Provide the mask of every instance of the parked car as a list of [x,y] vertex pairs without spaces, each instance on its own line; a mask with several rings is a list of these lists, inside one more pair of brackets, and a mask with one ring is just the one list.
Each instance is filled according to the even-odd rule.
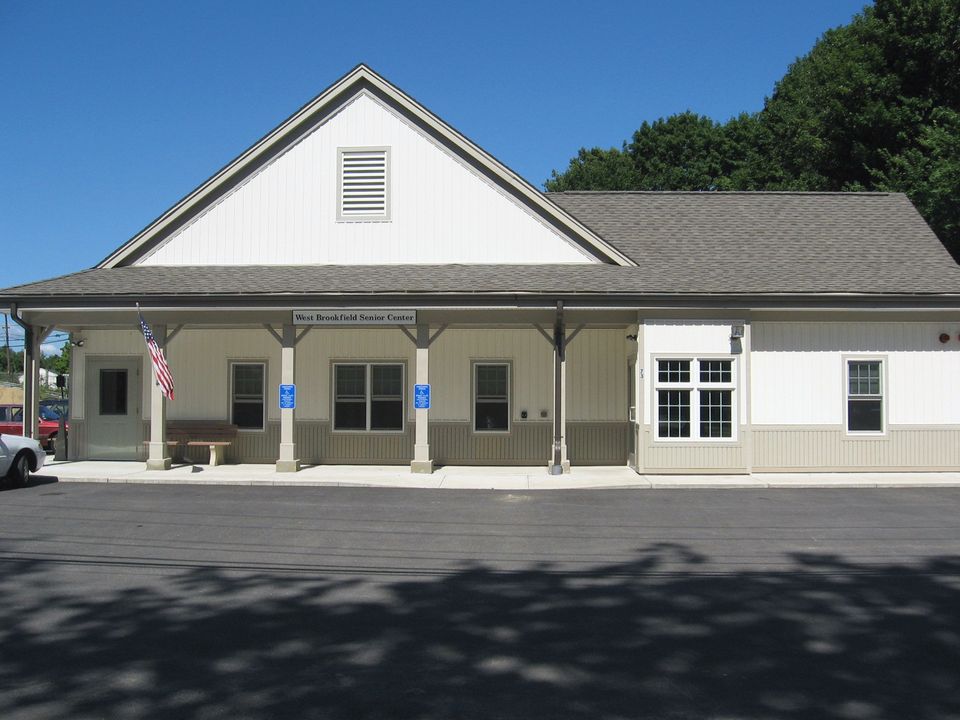
[[[59,432],[59,415],[50,407],[40,406],[39,436],[38,440],[45,449],[52,451],[54,448],[54,442]],[[21,404],[2,404],[0,408],[0,433],[5,433],[13,435],[23,435],[23,408]]]
[[62,416],[65,420],[69,418],[69,401],[66,399],[45,399],[38,402],[42,412],[43,408],[48,408],[57,414],[57,419]]
[[14,486],[22,486],[26,484],[30,473],[39,471],[45,462],[46,454],[36,440],[18,435],[0,433],[0,477]]

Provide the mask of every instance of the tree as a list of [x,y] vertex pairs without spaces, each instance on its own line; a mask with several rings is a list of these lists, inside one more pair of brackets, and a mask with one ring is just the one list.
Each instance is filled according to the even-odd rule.
[[[792,64],[759,113],[741,115],[721,125],[689,111],[641,125],[623,151],[599,151],[618,154],[615,163],[592,163],[588,172],[582,161],[596,151],[581,150],[566,172],[554,174],[545,184],[547,190],[618,189],[699,190],[733,189],[754,190],[892,190],[905,192],[951,251],[960,259],[960,34],[960,2],[956,0],[879,0],[847,25],[824,33],[809,53]],[[613,166],[617,169],[615,184],[606,172]]]

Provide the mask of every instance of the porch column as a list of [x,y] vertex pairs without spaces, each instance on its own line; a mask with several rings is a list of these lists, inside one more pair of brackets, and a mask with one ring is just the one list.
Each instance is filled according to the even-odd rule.
[[[169,470],[172,462],[168,454],[166,420],[166,399],[152,369],[149,374],[152,379],[150,401],[150,439],[148,445],[148,455],[146,463],[146,470]],[[160,348],[166,350],[167,338],[167,326],[162,324],[155,324],[152,329],[153,336]],[[146,363],[151,364],[147,355]]]
[[[430,456],[429,437],[429,410],[417,408],[415,412],[415,436],[414,459],[411,463],[411,472],[418,473],[433,473],[433,462]],[[431,340],[428,324],[418,324],[416,339],[416,384],[429,384],[429,347]]]
[[[298,472],[300,468],[300,461],[296,456],[296,447],[294,436],[295,408],[280,408],[280,435],[279,458],[276,464],[276,472]],[[295,346],[297,341],[295,325],[285,324],[283,328],[281,343],[281,385],[294,385],[295,379]]]
[[553,337],[554,355],[554,426],[553,451],[550,468],[550,474],[557,475],[570,472],[570,464],[567,454],[566,429],[566,362],[565,353],[567,342],[562,301],[558,301],[556,318]]
[[23,430],[25,436],[39,440],[39,375],[41,354],[40,350],[41,336],[41,329],[33,325],[25,327],[24,335]]

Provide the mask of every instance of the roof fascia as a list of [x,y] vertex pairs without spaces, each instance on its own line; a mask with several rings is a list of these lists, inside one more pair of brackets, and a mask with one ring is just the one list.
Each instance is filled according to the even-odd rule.
[[153,241],[162,239],[191,219],[203,208],[223,196],[269,159],[313,129],[325,114],[339,106],[339,101],[353,91],[367,86],[388,99],[412,119],[426,127],[437,137],[497,179],[540,214],[582,241],[598,258],[623,266],[635,266],[634,262],[548,198],[529,183],[481,148],[365,65],[360,64],[305,105],[129,240],[99,263],[98,268],[117,267],[142,256],[152,245]]

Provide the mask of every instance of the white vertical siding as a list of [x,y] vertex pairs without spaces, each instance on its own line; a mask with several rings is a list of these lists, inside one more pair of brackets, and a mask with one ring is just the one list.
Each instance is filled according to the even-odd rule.
[[[330,264],[591,262],[595,260],[529,211],[378,101],[362,93],[290,149],[279,156],[175,234],[140,263],[150,265],[210,264]],[[339,147],[386,146],[391,148],[390,196],[391,216],[390,222],[337,222],[337,152]]]
[[[651,423],[652,408],[651,404],[654,400],[653,385],[656,369],[653,359],[658,356],[696,357],[700,355],[731,355],[732,344],[730,337],[732,324],[743,324],[742,320],[733,319],[729,321],[667,321],[645,320],[644,325],[644,364],[643,395],[645,399],[643,415],[645,425]],[[748,388],[746,381],[747,368],[742,355],[733,355],[737,361],[737,399],[741,424],[747,421]]]
[[[843,357],[858,354],[883,356],[887,359],[886,378],[887,421],[891,425],[960,424],[960,344],[956,340],[959,323],[911,322],[759,322],[753,324],[753,425],[842,425],[845,399]],[[943,332],[949,333],[953,341],[942,345],[937,337]]]

